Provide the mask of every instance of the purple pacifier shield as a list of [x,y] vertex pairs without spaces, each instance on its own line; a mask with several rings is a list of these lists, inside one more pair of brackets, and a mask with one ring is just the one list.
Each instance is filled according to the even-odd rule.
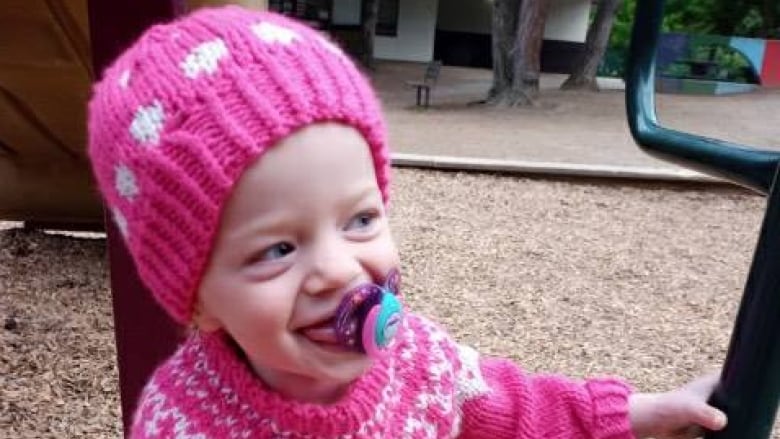
[[347,294],[342,301],[337,311],[334,324],[336,335],[342,345],[359,352],[366,352],[362,334],[366,318],[371,309],[380,303],[383,292],[381,288],[374,284],[365,284],[359,286]]

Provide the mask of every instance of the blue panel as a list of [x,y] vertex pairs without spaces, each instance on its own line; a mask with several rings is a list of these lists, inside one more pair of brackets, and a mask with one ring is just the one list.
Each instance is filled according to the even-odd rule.
[[760,77],[763,64],[763,61],[766,44],[765,40],[751,38],[737,37],[732,37],[730,41],[730,46],[745,55],[752,65],[752,67],[757,77]]
[[726,82],[718,81],[716,86],[715,93],[717,95],[721,95],[743,93],[748,93],[754,91],[759,87],[753,84],[735,83],[731,82]]
[[667,66],[676,60],[688,57],[688,52],[689,38],[687,34],[679,33],[663,33],[660,37],[657,53],[656,68],[658,72],[663,72]]

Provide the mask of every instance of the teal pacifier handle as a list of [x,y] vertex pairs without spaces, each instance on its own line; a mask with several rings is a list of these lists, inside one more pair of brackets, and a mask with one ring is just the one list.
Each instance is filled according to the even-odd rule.
[[397,331],[402,311],[402,305],[395,295],[389,294],[385,294],[381,304],[381,308],[375,332],[375,338],[378,346],[385,347],[394,336]]

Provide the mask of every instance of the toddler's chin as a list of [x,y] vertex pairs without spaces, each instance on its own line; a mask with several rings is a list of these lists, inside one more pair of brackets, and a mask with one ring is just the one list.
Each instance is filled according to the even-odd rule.
[[360,356],[340,364],[335,364],[323,371],[322,379],[335,383],[347,385],[355,381],[368,372],[372,364],[372,360],[367,356]]

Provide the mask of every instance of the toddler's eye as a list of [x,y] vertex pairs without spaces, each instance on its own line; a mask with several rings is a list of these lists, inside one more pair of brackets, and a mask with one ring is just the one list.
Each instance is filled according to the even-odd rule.
[[271,261],[282,258],[291,253],[296,249],[292,244],[285,242],[281,242],[271,246],[266,249],[260,254],[258,259],[261,261]]
[[378,213],[374,211],[364,211],[354,216],[349,222],[345,228],[345,230],[364,230],[370,228],[376,221],[378,217]]

